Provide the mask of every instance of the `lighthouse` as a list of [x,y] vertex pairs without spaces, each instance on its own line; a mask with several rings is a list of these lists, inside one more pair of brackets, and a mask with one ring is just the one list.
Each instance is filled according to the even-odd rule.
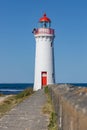
[[46,15],[45,13],[42,18],[41,16],[40,20],[39,18],[38,28],[34,28],[33,30],[34,38],[35,36],[36,46],[35,61],[35,70],[34,85],[34,89],[35,91],[39,89],[41,89],[47,85],[52,84],[56,83],[55,82],[55,76],[54,55],[54,40],[55,36],[54,29],[51,28],[51,21]]

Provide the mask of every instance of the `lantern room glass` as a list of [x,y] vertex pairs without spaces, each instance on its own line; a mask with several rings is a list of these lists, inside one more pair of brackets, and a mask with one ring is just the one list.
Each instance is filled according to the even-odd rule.
[[42,28],[50,28],[51,27],[51,23],[50,22],[42,21],[44,22],[39,22],[39,27]]

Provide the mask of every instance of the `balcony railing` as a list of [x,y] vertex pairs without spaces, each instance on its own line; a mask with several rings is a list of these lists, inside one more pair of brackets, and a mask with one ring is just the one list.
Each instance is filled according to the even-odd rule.
[[35,35],[40,34],[54,34],[54,29],[46,28],[41,28],[37,29],[34,29],[33,32]]

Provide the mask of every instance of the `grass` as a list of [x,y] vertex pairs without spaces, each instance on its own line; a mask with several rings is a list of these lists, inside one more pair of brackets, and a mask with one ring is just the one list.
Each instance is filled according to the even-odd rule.
[[32,94],[33,94],[33,89],[31,88],[27,88],[29,89],[26,89],[22,92],[16,95],[11,96],[9,97],[1,103],[0,104],[0,117],[1,117],[7,112],[10,110],[19,103],[21,102]]
[[48,130],[58,130],[57,123],[57,117],[55,112],[54,109],[50,96],[49,91],[49,89],[47,85],[44,89],[44,91],[47,97],[47,102],[44,106],[43,109],[43,113],[48,115],[49,117],[49,119]]

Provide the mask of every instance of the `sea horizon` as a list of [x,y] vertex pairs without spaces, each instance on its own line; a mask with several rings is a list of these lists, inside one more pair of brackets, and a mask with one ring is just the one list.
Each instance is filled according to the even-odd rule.
[[33,88],[33,83],[0,83],[0,93],[6,95],[13,94],[17,94],[23,91],[24,89],[32,87],[30,88]]
[[[34,83],[0,83],[0,93],[6,95],[13,94],[17,94],[23,91],[24,89],[32,87],[30,88],[33,88]],[[77,86],[83,87],[87,87],[87,83],[55,83],[58,84],[70,84],[76,87],[76,86],[79,87]]]

